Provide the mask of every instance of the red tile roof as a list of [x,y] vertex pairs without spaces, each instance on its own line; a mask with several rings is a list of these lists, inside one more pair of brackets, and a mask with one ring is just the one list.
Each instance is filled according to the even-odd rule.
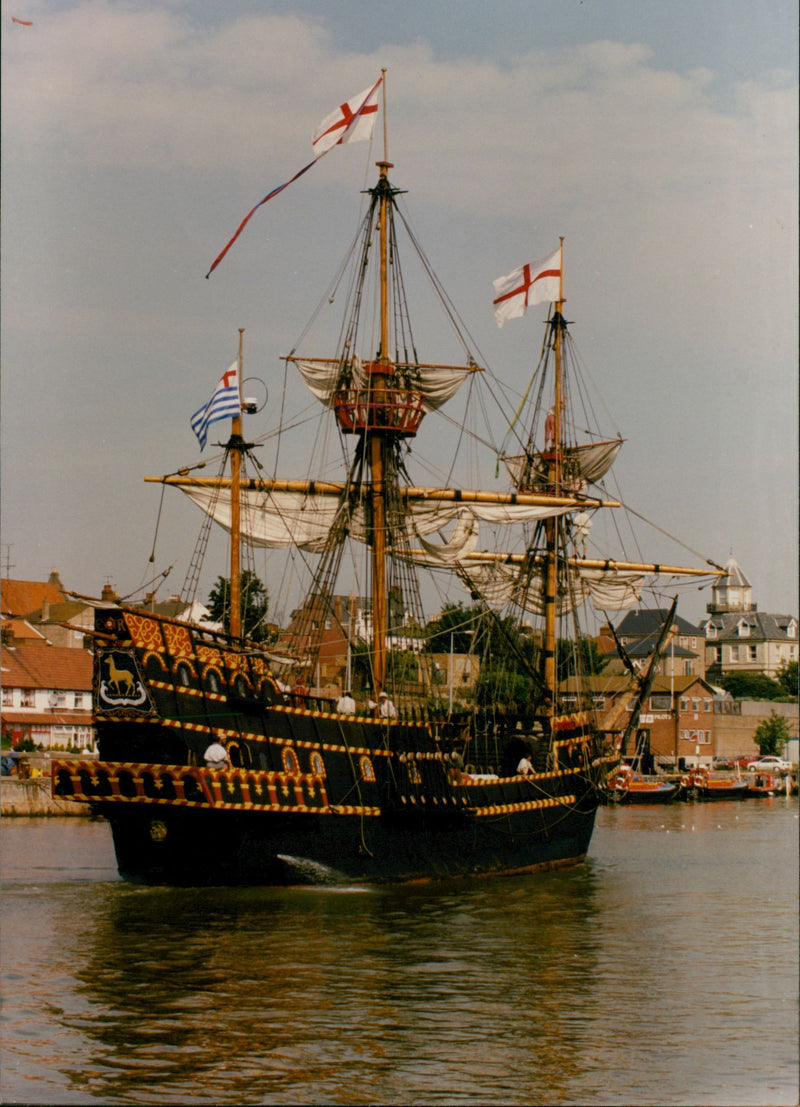
[[16,687],[90,691],[92,684],[92,654],[85,649],[53,647],[46,648],[21,646],[16,648],[4,647],[0,661],[2,668],[2,684],[6,687]]
[[32,626],[27,620],[16,617],[2,619],[2,629],[5,631],[10,631],[12,636],[15,641],[23,639],[29,644],[48,645],[46,637]]
[[40,610],[45,601],[55,604],[64,602],[67,596],[52,582],[29,581],[2,579],[0,583],[0,608],[5,615],[25,616]]

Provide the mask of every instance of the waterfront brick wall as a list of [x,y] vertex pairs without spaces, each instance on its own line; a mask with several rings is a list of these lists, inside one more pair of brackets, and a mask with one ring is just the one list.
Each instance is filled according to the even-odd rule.
[[760,723],[769,718],[771,711],[786,718],[790,728],[792,738],[797,738],[799,713],[798,704],[763,701],[744,700],[737,701],[738,713],[719,713],[715,715],[715,756],[734,756],[752,753],[754,757],[758,755],[759,751],[754,739],[755,732]]

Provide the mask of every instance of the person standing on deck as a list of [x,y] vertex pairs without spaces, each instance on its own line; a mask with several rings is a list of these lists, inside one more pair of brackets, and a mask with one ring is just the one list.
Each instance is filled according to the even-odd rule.
[[393,719],[397,717],[397,709],[389,697],[386,692],[382,691],[379,695],[378,713],[380,718],[387,719]]
[[337,705],[337,712],[343,714],[354,715],[356,712],[356,704],[354,699],[350,690],[348,688],[339,699]]

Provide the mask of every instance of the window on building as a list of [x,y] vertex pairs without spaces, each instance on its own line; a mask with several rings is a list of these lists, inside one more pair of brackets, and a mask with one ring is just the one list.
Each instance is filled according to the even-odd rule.
[[699,698],[695,698],[692,702],[693,713],[698,713],[700,710],[700,702]]
[[714,649],[714,661],[717,665],[722,663],[722,658],[723,650],[722,646],[715,646]]
[[651,710],[670,710],[671,706],[671,698],[669,694],[655,694],[650,696],[650,704]]
[[694,675],[694,663],[691,661],[683,661],[683,675]]
[[680,701],[680,710],[684,712],[689,710],[689,701],[687,697],[682,697]]
[[711,712],[712,710],[713,701],[707,697],[703,702],[703,708],[705,712]]
[[703,744],[711,744],[711,732],[708,730],[704,731],[698,731],[698,743]]
[[730,648],[730,658],[731,662],[738,662],[740,658],[739,657],[739,647],[733,644]]
[[797,638],[797,624],[794,620],[787,626],[787,637],[793,639]]
[[737,628],[737,632],[740,637],[749,637],[750,633],[750,629],[749,625],[743,622],[740,622]]
[[34,689],[23,688],[21,691],[21,707],[35,707],[35,693]]
[[13,689],[4,687],[2,690],[2,705],[5,707],[9,707],[13,706],[14,700],[13,693]]
[[748,645],[748,659],[751,661],[756,661],[758,657],[758,650],[756,645]]
[[73,706],[77,709],[82,709],[86,706],[85,699],[85,693],[81,692],[74,692],[74,702]]
[[697,645],[697,641],[696,636],[692,636],[691,639],[691,649],[695,649]]
[[706,628],[706,639],[713,639],[717,637],[717,629],[713,623],[709,623]]
[[598,710],[603,710],[605,707],[605,697],[601,695],[593,696],[592,704],[594,708]]

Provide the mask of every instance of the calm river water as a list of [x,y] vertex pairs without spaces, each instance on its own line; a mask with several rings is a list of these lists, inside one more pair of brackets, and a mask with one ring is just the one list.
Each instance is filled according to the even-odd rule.
[[117,879],[108,826],[79,819],[3,819],[2,834],[3,1103],[48,1104],[670,1104],[773,1105],[798,1102],[798,801],[781,799],[601,811],[589,861],[571,872],[380,890],[147,889]]

